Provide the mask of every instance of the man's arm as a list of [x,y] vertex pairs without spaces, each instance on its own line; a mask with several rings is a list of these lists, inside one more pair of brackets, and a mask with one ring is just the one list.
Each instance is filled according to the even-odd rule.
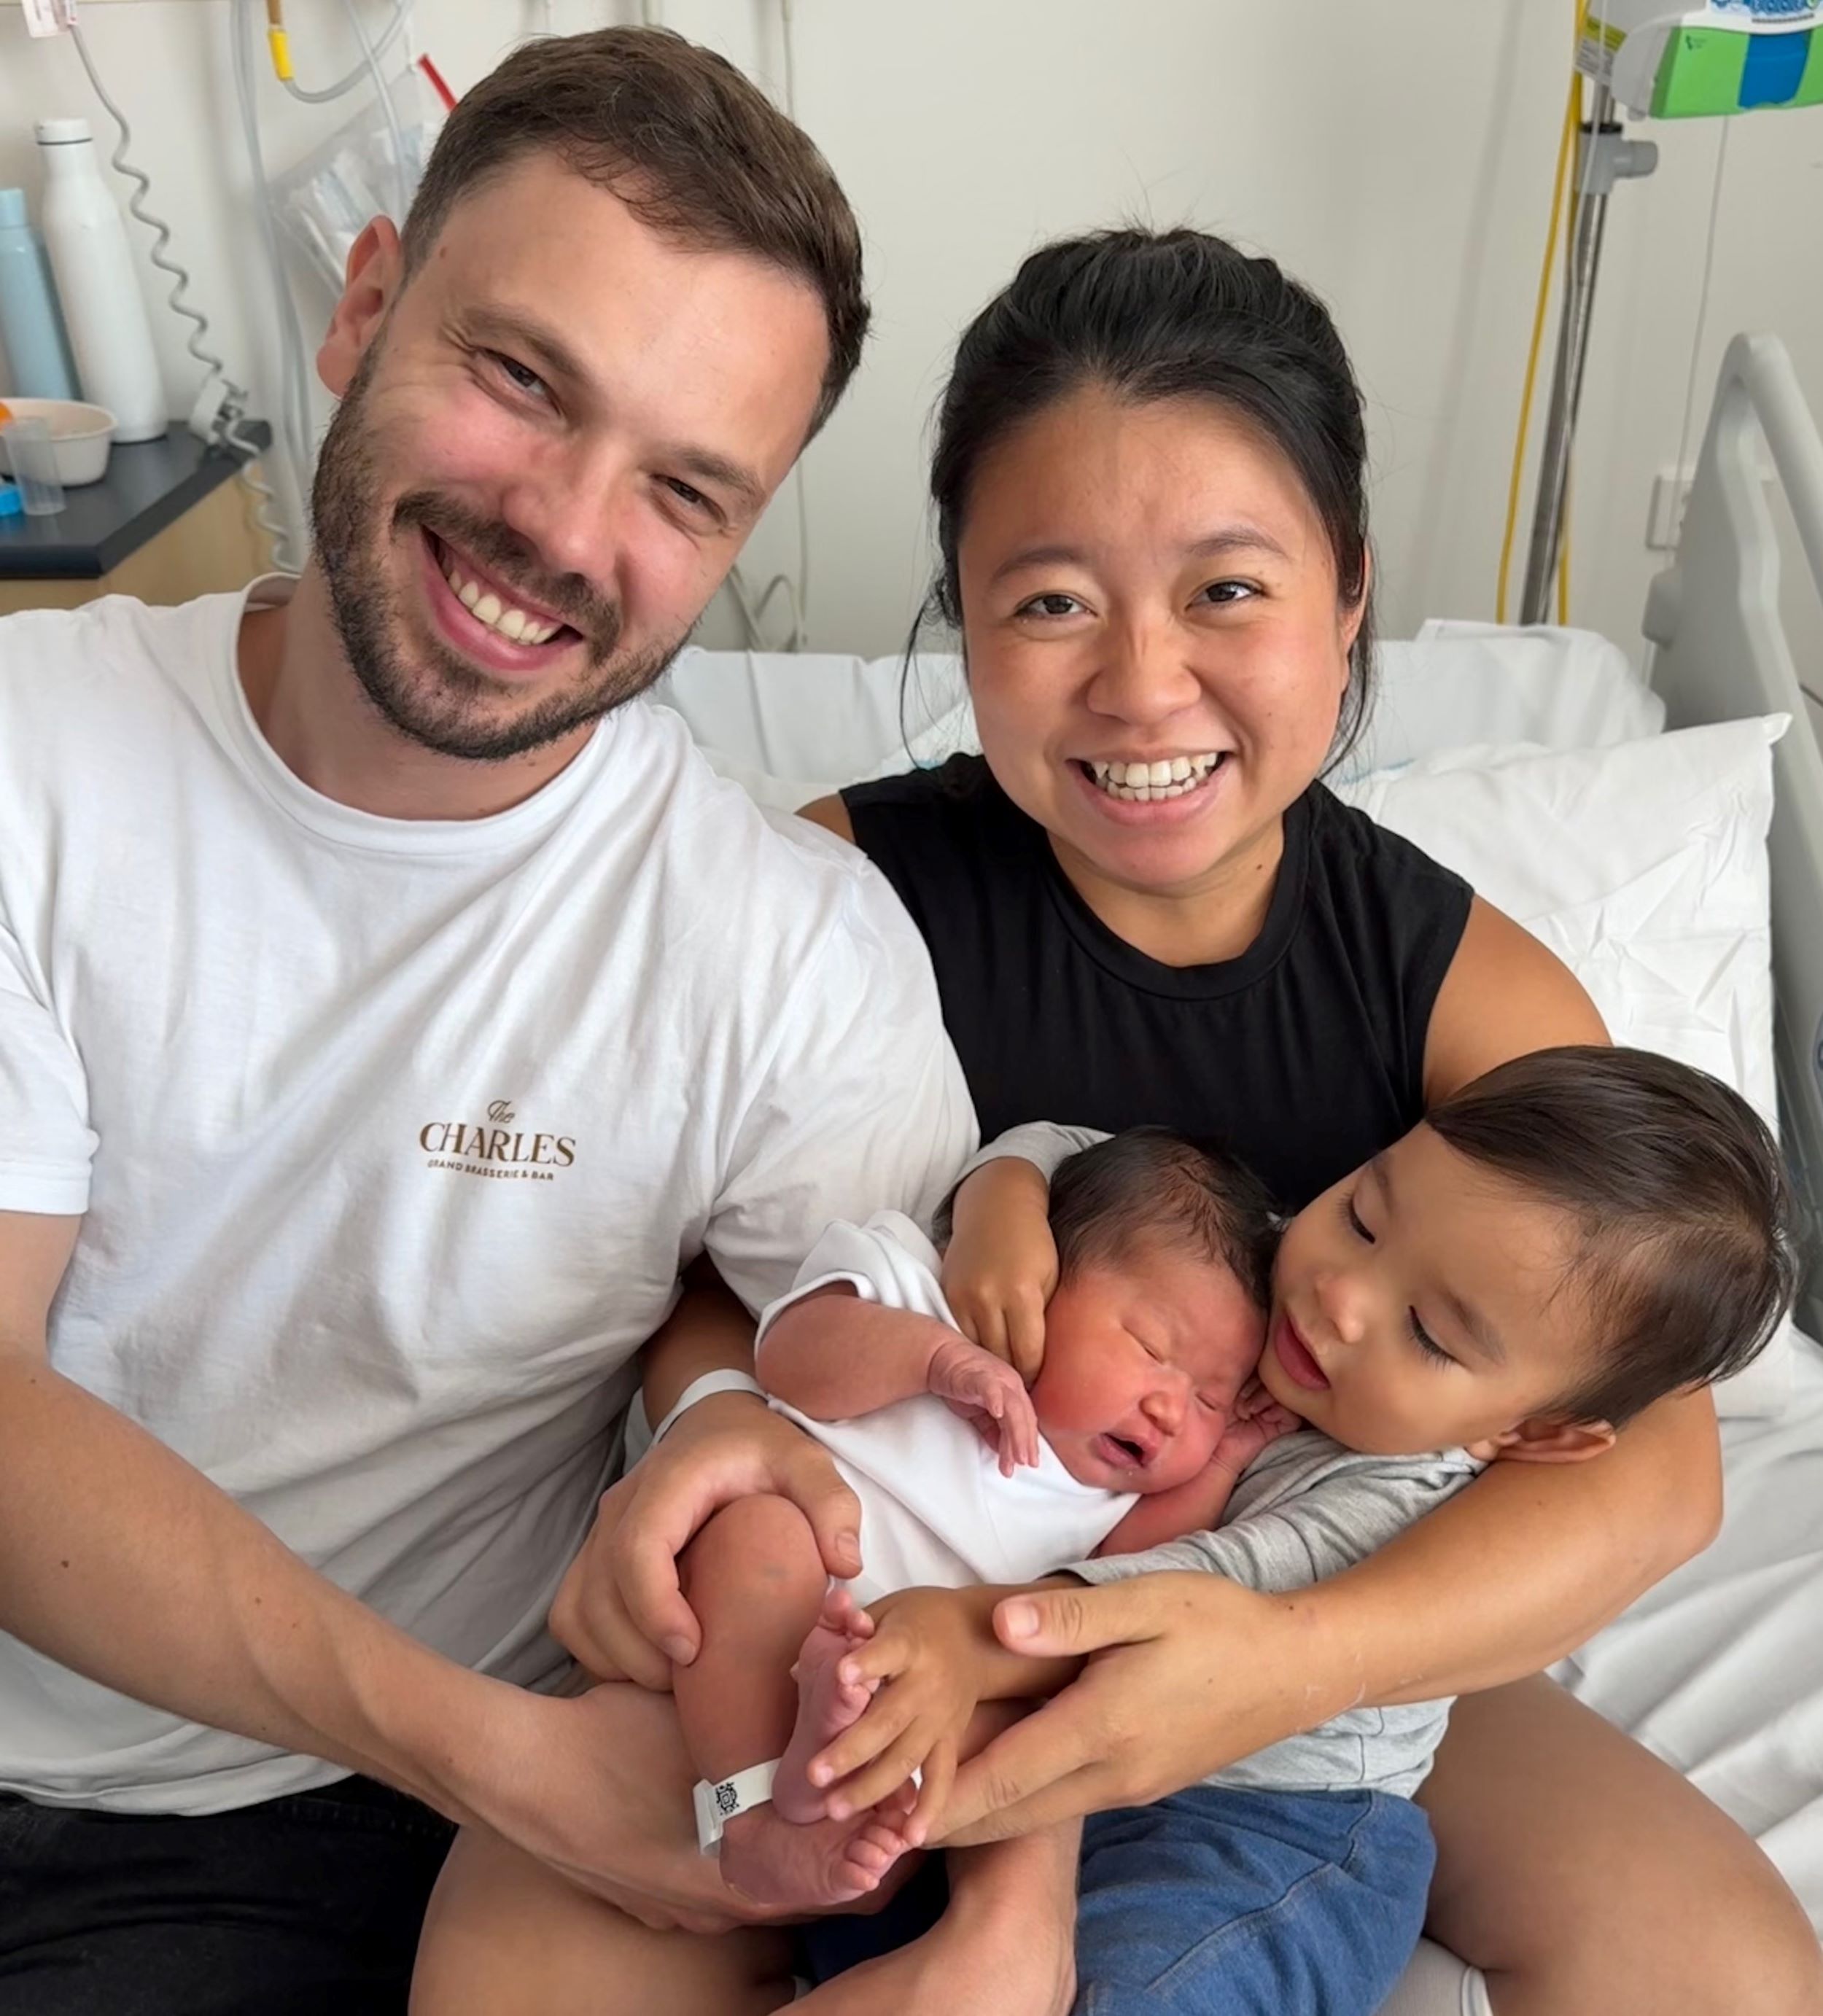
[[47,1312],[74,1247],[79,1219],[0,1212],[0,1625],[52,1659],[121,1692],[199,1722],[384,1777],[459,1820],[474,1815],[457,1760],[492,1706],[492,1687],[410,1639],[316,1573],[200,1473],[135,1424],[52,1368],[47,1348]]
[[56,1372],[49,1360],[46,1315],[74,1247],[77,1219],[0,1212],[0,1629],[98,1683],[183,1717],[366,1773],[415,1795],[456,1821],[480,1820],[586,1888],[643,1913],[652,1906],[725,1920],[755,1915],[722,1887],[685,1828],[686,1768],[669,1706],[623,1688],[600,1690],[581,1700],[549,1699],[476,1675],[416,1642],[318,1574],[199,1471],[112,1407]]

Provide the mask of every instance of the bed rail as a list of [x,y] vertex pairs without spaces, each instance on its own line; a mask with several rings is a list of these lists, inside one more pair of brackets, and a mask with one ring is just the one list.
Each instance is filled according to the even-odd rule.
[[1792,728],[1774,750],[1775,808],[1769,841],[1775,1042],[1783,1139],[1810,1218],[1810,1251],[1797,1319],[1812,1336],[1823,1332],[1823,764],[1779,611],[1780,549],[1764,487],[1764,457],[1768,452],[1791,510],[1814,587],[1823,598],[1823,444],[1783,344],[1769,335],[1737,335],[1727,351],[1674,560],[1650,585],[1642,628],[1653,646],[1648,677],[1666,703],[1668,726],[1676,728],[1782,711],[1792,716]]

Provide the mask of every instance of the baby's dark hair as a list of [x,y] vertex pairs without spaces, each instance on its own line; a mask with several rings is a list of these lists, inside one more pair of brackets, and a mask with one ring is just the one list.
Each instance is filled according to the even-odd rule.
[[1065,1160],[1052,1178],[1049,1219],[1063,1280],[1093,1265],[1120,1261],[1147,1244],[1161,1245],[1229,1267],[1262,1309],[1270,1305],[1271,1269],[1279,1232],[1267,1191],[1257,1178],[1232,1156],[1198,1146],[1162,1127],[1143,1126],[1124,1131]]
[[1587,1301],[1603,1342],[1587,1379],[1559,1405],[1568,1419],[1619,1425],[1666,1394],[1718,1381],[1745,1368],[1767,1345],[1793,1298],[1798,1276],[1793,1201],[1776,1140],[1746,1100],[1711,1076],[1649,1051],[1591,1045],[1540,1050],[1497,1066],[1429,1112],[1426,1122],[1452,1149],[1574,1215],[1583,1241],[1566,1283]]

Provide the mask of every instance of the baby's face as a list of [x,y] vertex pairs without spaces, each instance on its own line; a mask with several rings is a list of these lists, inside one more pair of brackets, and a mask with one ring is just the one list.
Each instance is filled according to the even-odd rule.
[[1225,1267],[1159,1244],[1144,1246],[1110,1263],[1079,1269],[1060,1285],[1047,1309],[1045,1361],[1031,1393],[1039,1427],[1070,1474],[1081,1481],[1122,1492],[1157,1492],[1187,1481],[1206,1466],[1223,1431],[1239,1388],[1252,1372],[1264,1345],[1266,1318],[1234,1274]]
[[1259,1377],[1276,1399],[1340,1442],[1367,1453],[1415,1453],[1460,1445],[1491,1456],[1495,1438],[1548,1413],[1590,1370],[1590,1312],[1570,1271],[1578,1247],[1572,1219],[1462,1156],[1422,1125],[1312,1203],[1286,1229],[1274,1265],[1273,1316]]

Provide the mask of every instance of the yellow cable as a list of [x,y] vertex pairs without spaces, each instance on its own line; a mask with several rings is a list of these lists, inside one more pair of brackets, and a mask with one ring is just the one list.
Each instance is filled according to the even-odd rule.
[[[1543,261],[1515,441],[1497,589],[1497,621],[1505,623],[1513,544],[1518,520],[1526,440],[1548,304],[1567,174],[1573,156],[1581,110],[1581,73],[1573,69],[1556,164],[1548,233]],[[1587,12],[1587,0],[1578,0],[1576,31],[1579,45]]]
[[[1559,627],[1569,627],[1569,618],[1572,490],[1573,470],[1566,456],[1560,520],[1556,587],[1557,618]],[[1584,113],[1583,80],[1579,72],[1574,77],[1577,126],[1580,128]],[[1574,232],[1565,234],[1565,285],[1568,288],[1573,257]]]

